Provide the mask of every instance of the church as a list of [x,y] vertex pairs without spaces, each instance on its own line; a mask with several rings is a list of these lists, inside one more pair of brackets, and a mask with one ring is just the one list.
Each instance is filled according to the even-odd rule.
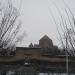
[[29,46],[29,48],[33,47],[35,48],[39,48],[37,47],[42,48],[52,48],[53,47],[53,43],[51,39],[46,35],[45,35],[39,40],[39,44],[34,44],[34,46],[33,46],[32,42]]
[[28,59],[39,59],[43,56],[49,56],[56,55],[60,53],[60,51],[57,46],[54,46],[52,40],[46,35],[44,36],[39,40],[39,44],[34,44],[33,46],[32,42],[29,46],[30,47],[17,47],[15,53],[15,57],[14,58],[15,60]]
[[[60,53],[60,51],[57,46],[54,46],[52,40],[46,35],[44,36],[39,40],[39,44],[34,44],[33,46],[32,42],[29,46],[30,47],[16,47],[16,50],[14,51],[9,52],[9,55],[7,55],[3,54],[7,52],[1,53],[0,54],[0,62],[4,61],[2,62],[6,62],[10,61],[8,62],[17,61],[28,59],[38,59],[42,57],[43,56],[49,56],[56,55]],[[9,61],[8,59],[9,56]],[[6,59],[6,57],[7,57],[7,58]]]

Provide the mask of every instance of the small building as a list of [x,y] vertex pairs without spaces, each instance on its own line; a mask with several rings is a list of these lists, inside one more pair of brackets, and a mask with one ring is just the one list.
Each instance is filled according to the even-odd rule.
[[46,35],[42,37],[39,41],[39,46],[42,48],[52,48],[53,47],[53,43],[51,39]]
[[39,44],[34,44],[34,48],[39,48]]

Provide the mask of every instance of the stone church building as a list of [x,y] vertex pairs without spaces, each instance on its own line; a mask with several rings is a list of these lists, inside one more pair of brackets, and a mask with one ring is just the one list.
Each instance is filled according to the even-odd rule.
[[[40,60],[44,58],[43,56],[49,56],[53,54],[54,52],[55,54],[53,55],[58,54],[59,51],[57,46],[54,46],[52,40],[46,35],[44,36],[39,40],[39,44],[34,44],[33,46],[32,42],[29,46],[30,47],[16,47],[16,50],[14,51],[9,52],[9,55],[6,55],[6,52],[0,52],[0,62],[10,62],[8,63],[15,61],[26,60],[30,59],[34,60],[34,59],[38,60],[39,59]],[[9,56],[9,61],[8,59]]]
[[29,45],[29,48],[52,48],[53,47],[53,43],[51,39],[46,35],[44,36],[39,40],[39,44],[34,44],[34,47],[32,43]]

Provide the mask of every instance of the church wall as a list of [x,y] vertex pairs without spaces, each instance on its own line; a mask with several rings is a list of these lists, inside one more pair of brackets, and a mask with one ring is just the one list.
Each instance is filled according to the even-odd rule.
[[23,59],[27,57],[29,57],[33,59],[37,58],[41,56],[40,52],[40,48],[18,48],[20,49],[16,50],[16,55],[14,55],[18,57],[16,58],[23,58]]

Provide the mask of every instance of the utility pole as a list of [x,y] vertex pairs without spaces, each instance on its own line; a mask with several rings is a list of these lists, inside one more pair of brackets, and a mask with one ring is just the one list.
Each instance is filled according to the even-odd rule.
[[68,64],[68,51],[67,53],[68,45],[67,34],[66,32],[66,39],[65,37],[66,41],[66,75],[70,74],[68,72],[68,67],[69,69]]

